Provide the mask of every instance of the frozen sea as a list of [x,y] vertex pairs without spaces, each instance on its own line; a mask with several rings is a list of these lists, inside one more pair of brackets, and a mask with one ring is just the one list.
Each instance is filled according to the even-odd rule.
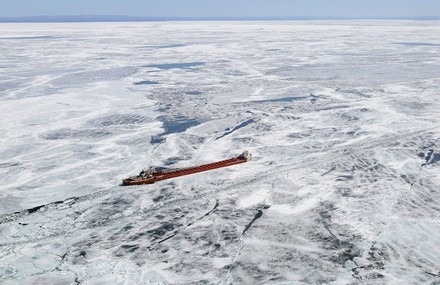
[[[56,23],[0,24],[0,284],[373,284],[440,284],[440,22],[418,21],[245,21],[237,22]],[[247,148],[254,156],[249,163],[143,186],[121,187],[121,179],[138,173],[144,166],[186,167],[234,157]]]

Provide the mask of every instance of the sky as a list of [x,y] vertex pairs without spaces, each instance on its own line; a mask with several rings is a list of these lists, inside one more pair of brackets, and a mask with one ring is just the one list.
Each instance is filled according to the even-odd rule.
[[440,0],[0,0],[0,17],[47,16],[80,15],[113,15],[159,17],[392,17],[407,17],[440,16]]

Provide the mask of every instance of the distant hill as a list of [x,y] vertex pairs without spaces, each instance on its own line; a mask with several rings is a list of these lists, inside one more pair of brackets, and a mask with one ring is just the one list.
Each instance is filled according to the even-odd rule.
[[75,16],[37,16],[15,17],[0,17],[0,22],[8,23],[31,22],[126,22],[149,21],[222,21],[235,20],[239,21],[254,20],[440,20],[440,16],[409,17],[401,18],[371,17],[370,18],[366,17],[151,17],[131,16],[109,15],[77,15]]

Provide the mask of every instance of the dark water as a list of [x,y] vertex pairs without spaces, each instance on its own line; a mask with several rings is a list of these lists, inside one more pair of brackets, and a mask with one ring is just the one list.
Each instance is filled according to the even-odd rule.
[[411,47],[423,46],[427,46],[440,47],[440,43],[431,43],[415,42],[399,42],[395,44],[397,44],[406,46]]
[[171,48],[184,47],[188,45],[182,44],[168,44],[170,45],[166,45],[156,46],[156,48],[160,48],[162,49],[167,48]]
[[185,94],[190,95],[194,95],[194,96],[198,95],[202,95],[204,93],[200,91],[187,91],[189,92],[185,92]]
[[156,68],[164,70],[173,69],[184,69],[192,67],[204,65],[206,63],[200,62],[189,62],[185,63],[176,63],[160,64],[156,64],[141,66],[143,67]]
[[173,133],[178,133],[183,132],[189,128],[200,124],[199,120],[193,119],[189,119],[181,117],[175,120],[169,120],[163,121],[163,126],[165,130],[162,134],[165,135]]
[[146,49],[160,49],[175,48],[188,46],[185,44],[166,44],[164,45],[153,45],[141,46],[137,48]]
[[232,133],[237,130],[247,126],[248,125],[253,123],[256,121],[253,119],[249,119],[235,126],[231,129],[231,128],[226,129],[224,133],[220,136],[215,139],[217,140],[223,137]]
[[259,103],[276,102],[290,102],[302,100],[309,99],[311,98],[307,96],[300,96],[298,97],[286,97],[271,99],[262,100],[252,101],[255,103]]
[[0,40],[24,40],[41,39],[55,39],[59,37],[51,36],[27,36],[25,37],[0,37]]
[[435,153],[434,149],[430,149],[425,152],[421,152],[417,155],[420,157],[424,159],[425,161],[422,165],[422,166],[426,166],[432,164],[434,164],[440,162],[440,153]]
[[5,168],[7,169],[13,167],[20,166],[21,164],[17,162],[0,162],[0,168]]
[[174,133],[180,133],[185,131],[189,128],[199,125],[201,122],[195,119],[192,119],[183,117],[179,117],[170,119],[171,118],[169,118],[162,117],[158,119],[163,123],[164,132],[158,135],[152,137],[150,143],[154,144],[163,142],[165,139],[166,135]]
[[159,84],[159,82],[153,81],[143,80],[145,81],[140,81],[132,83],[135,85],[150,85]]

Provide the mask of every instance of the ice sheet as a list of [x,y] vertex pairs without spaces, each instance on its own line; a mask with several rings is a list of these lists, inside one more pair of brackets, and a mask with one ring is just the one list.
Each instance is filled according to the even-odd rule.
[[[436,284],[440,279],[440,179],[438,174],[440,165],[440,27],[437,22],[397,21],[266,21],[262,22],[196,22],[0,24],[0,284],[415,284]],[[246,149],[253,153],[254,161],[232,167],[143,186],[120,187],[121,180],[138,172],[146,165],[181,167],[211,162],[236,156]]]

